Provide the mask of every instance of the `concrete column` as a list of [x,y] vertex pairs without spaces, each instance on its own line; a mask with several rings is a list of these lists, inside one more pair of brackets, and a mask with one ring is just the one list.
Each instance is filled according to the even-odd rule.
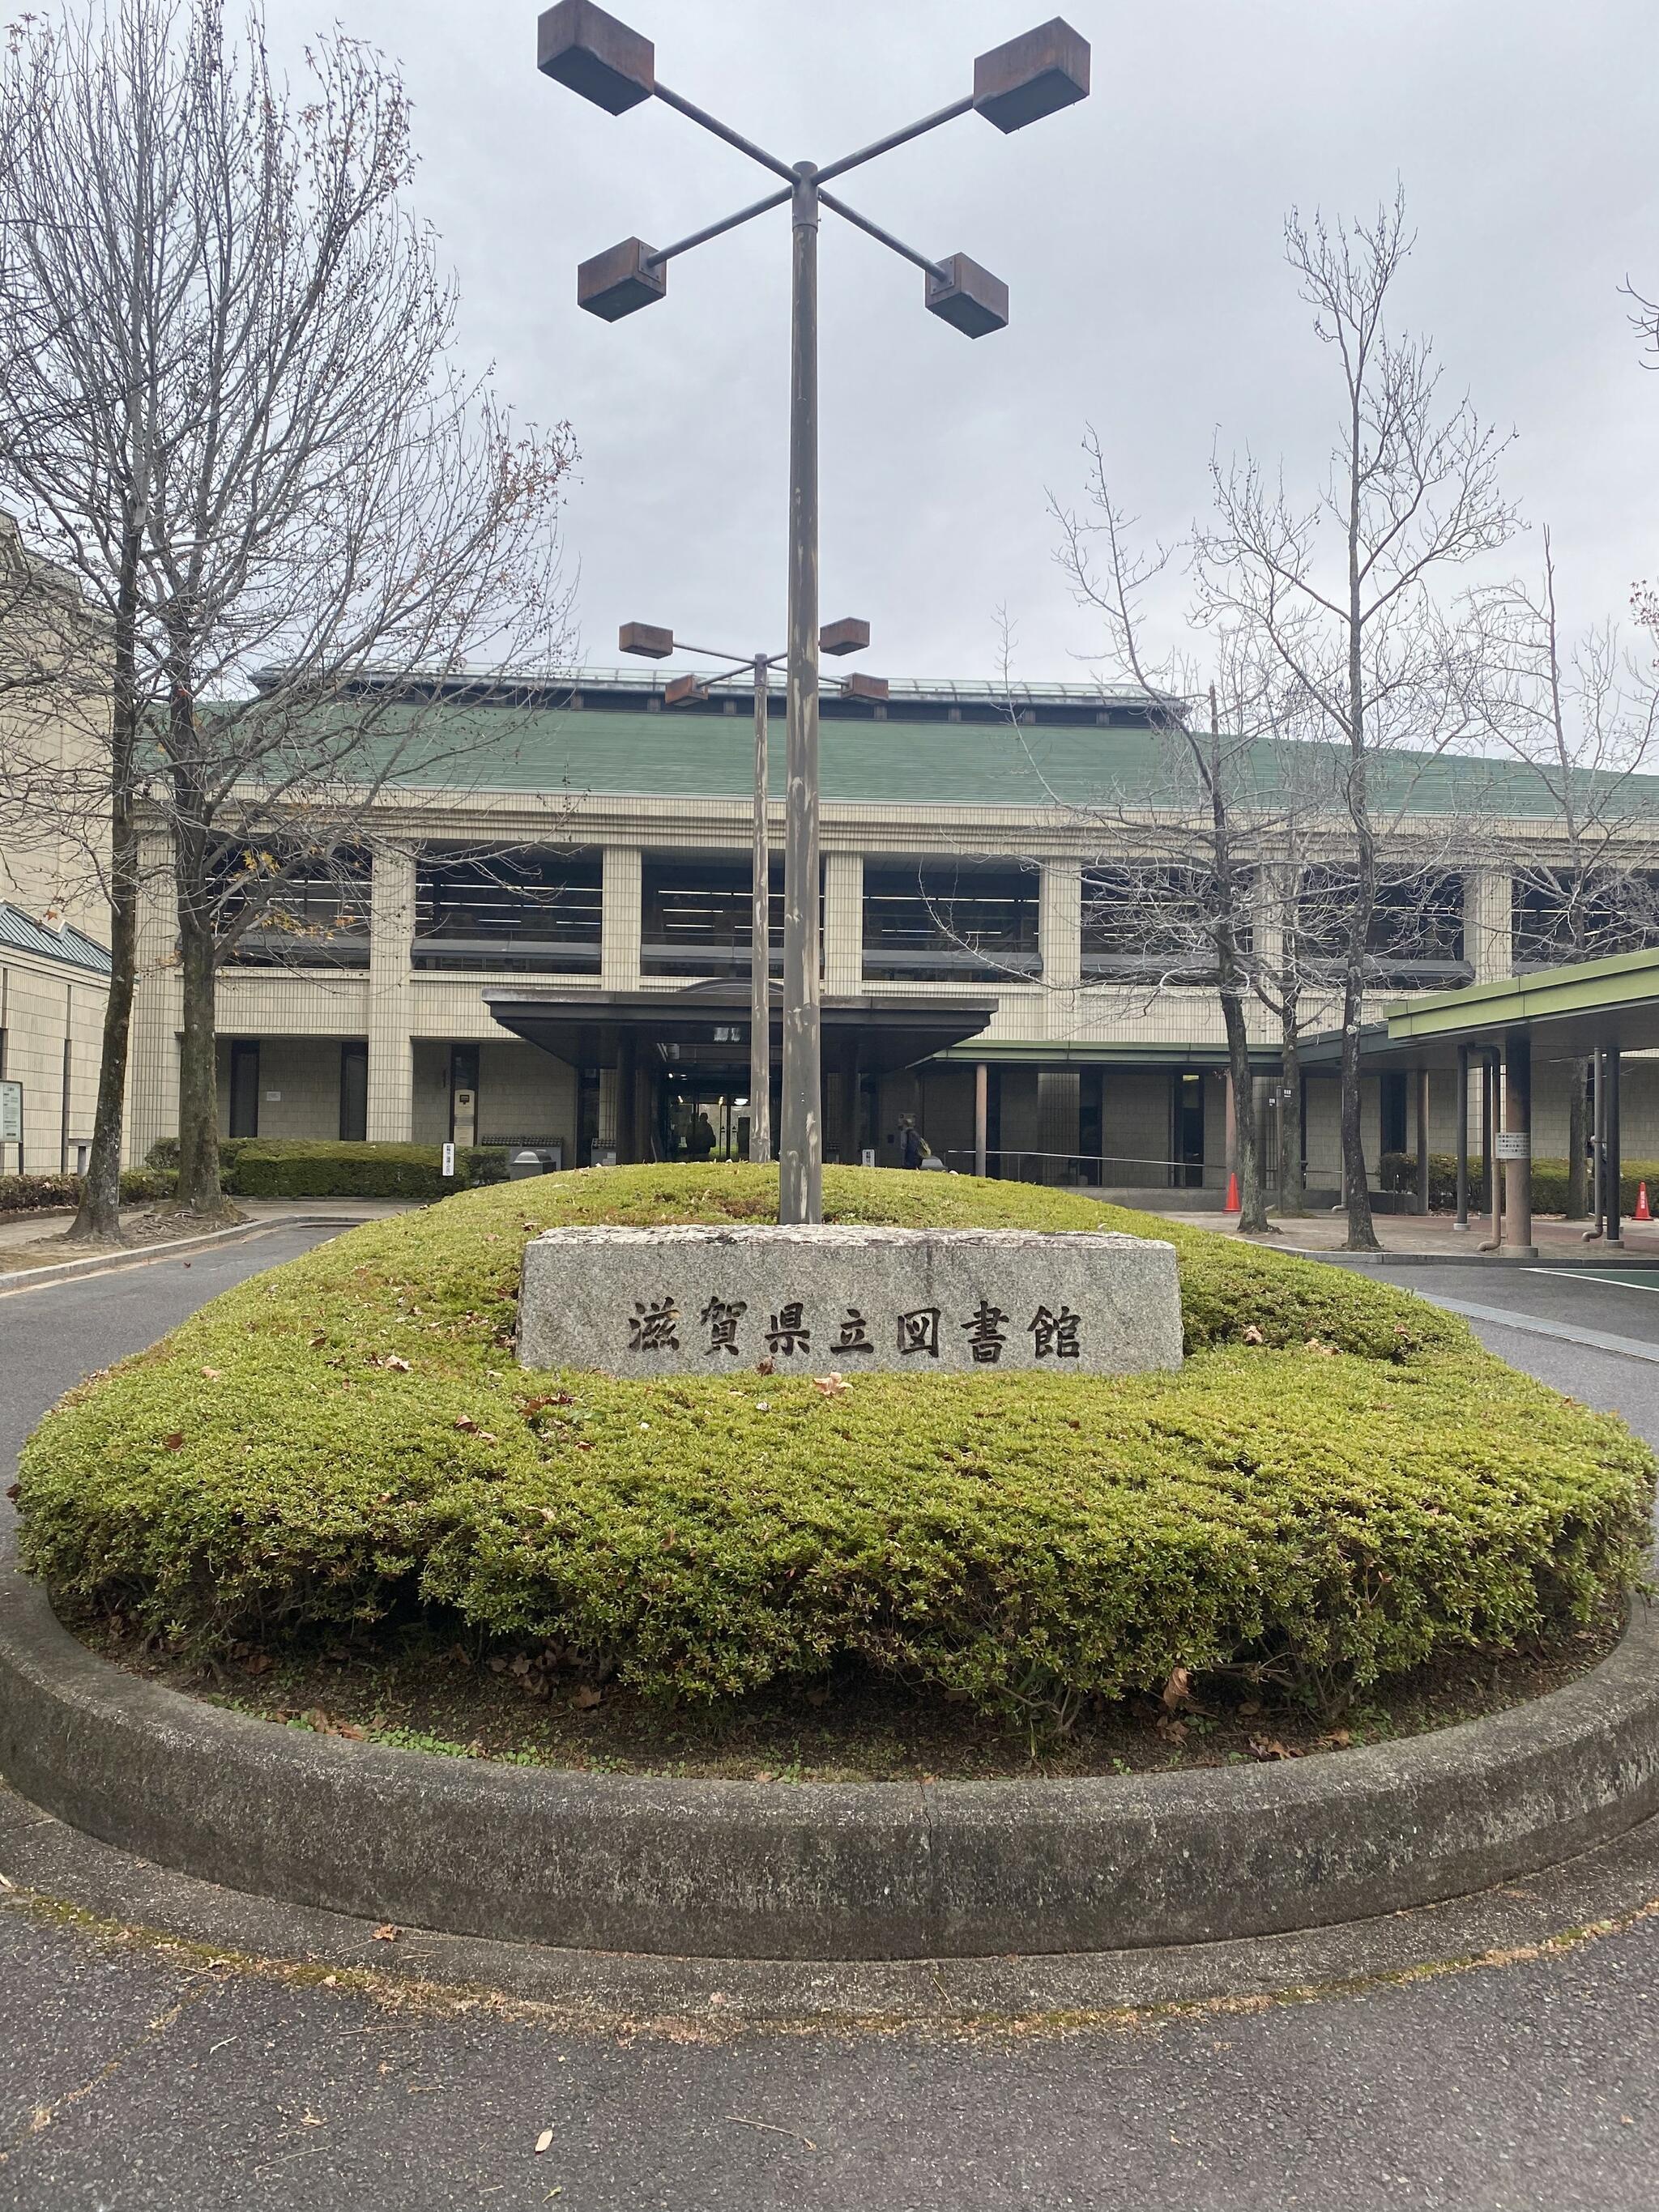
[[830,851],[824,860],[824,993],[826,996],[857,996],[863,989],[863,855]]
[[1043,985],[1048,994],[1048,1035],[1054,1039],[1069,1039],[1075,1034],[1079,1018],[1079,996],[1081,982],[1082,885],[1080,863],[1068,860],[1050,860],[1042,866],[1039,921]]
[[1505,980],[1512,974],[1512,876],[1507,869],[1486,867],[1467,872],[1464,876],[1464,955],[1474,965],[1476,983]]
[[1504,1212],[1501,1250],[1510,1257],[1536,1257],[1536,1249],[1533,1243],[1530,1175],[1531,1109],[1531,1054],[1529,1032],[1515,1031],[1506,1039],[1504,1114],[1504,1133],[1513,1140],[1503,1164]]
[[371,893],[368,1010],[368,1055],[366,1135],[371,1142],[409,1142],[413,1134],[413,1063],[410,1032],[412,1006],[412,943],[416,871],[412,854],[398,848],[380,848],[374,856]]
[[638,1092],[636,1038],[632,1030],[624,1028],[618,1039],[616,1079],[616,1140],[619,1165],[635,1164],[641,1157],[637,1125]]
[[975,1174],[983,1179],[988,1174],[989,1103],[988,1064],[977,1063],[975,1071]]
[[1416,1195],[1418,1213],[1425,1218],[1430,1213],[1430,1158],[1431,1105],[1429,1070],[1425,1067],[1415,1072],[1415,1104]]
[[159,1139],[177,1136],[179,1088],[179,1036],[182,1018],[182,988],[178,960],[177,908],[170,838],[163,832],[149,831],[141,836],[139,901],[137,938],[137,976],[127,1085],[125,1152],[130,1164],[142,1165],[149,1149]]
[[1076,1156],[1079,1142],[1080,1075],[1076,1070],[1040,1071],[1037,1079],[1038,1150],[1043,1156],[1041,1180],[1055,1182],[1062,1177],[1071,1159]]
[[642,918],[642,852],[637,848],[606,846],[603,853],[601,973],[602,986],[608,991],[636,991],[641,987],[641,948]]

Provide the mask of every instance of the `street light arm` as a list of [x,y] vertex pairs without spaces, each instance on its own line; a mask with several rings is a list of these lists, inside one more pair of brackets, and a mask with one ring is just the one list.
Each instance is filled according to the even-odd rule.
[[796,178],[793,167],[765,150],[688,100],[677,94],[657,80],[653,87],[655,96],[715,136],[793,185]]
[[948,281],[948,272],[944,266],[902,241],[829,191],[820,191],[819,197],[823,204],[897,254],[942,283]]
[[684,254],[735,228],[760,216],[788,203],[793,197],[793,185],[702,229],[665,248],[653,251],[647,258],[652,269],[661,267],[672,258]]
[[827,181],[878,157],[974,110],[975,101],[971,94],[935,112],[820,169],[819,182]]

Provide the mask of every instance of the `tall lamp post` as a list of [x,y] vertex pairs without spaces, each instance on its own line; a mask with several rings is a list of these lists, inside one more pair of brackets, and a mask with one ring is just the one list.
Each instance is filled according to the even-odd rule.
[[793,243],[791,422],[782,1114],[780,1219],[787,1225],[821,1220],[821,1072],[817,887],[818,870],[818,614],[817,237],[821,210],[826,207],[924,271],[927,309],[972,338],[1006,327],[1007,286],[963,253],[936,260],[901,240],[824,188],[836,178],[962,116],[977,112],[1006,135],[1084,99],[1089,91],[1090,46],[1060,17],[976,58],[973,93],[828,165],[783,161],[659,81],[653,43],[587,0],[558,0],[538,21],[538,69],[615,116],[654,96],[748,156],[783,182],[767,197],[659,250],[632,237],[582,264],[578,272],[578,305],[611,322],[665,297],[670,261],[775,208],[791,206]]
[[[766,1164],[771,1158],[770,1107],[769,969],[770,952],[769,714],[770,672],[784,655],[758,653],[750,658],[678,641],[672,629],[631,622],[619,629],[619,650],[629,654],[659,660],[678,653],[752,668],[754,685],[754,775],[751,901],[750,1164]],[[820,653],[840,657],[864,650],[870,641],[870,624],[850,617],[823,628],[817,642]],[[708,685],[694,675],[673,678],[665,689],[665,704],[671,708],[708,696]],[[883,680],[861,677],[847,688],[866,698],[885,698],[888,688]]]

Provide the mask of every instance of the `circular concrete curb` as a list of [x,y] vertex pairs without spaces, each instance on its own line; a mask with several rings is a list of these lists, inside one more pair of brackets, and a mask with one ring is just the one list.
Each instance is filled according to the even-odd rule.
[[67,1635],[37,1587],[0,1564],[0,1771],[26,1799],[102,1841],[166,1867],[259,1896],[434,1931],[562,1948],[687,1958],[881,1961],[1111,1952],[1244,1939],[1369,1918],[1510,1882],[1613,1839],[1659,1810],[1659,1613],[1641,1605],[1619,1650],[1576,1685],[1493,1717],[1401,1742],[1273,1765],[1064,1782],[788,1785],[666,1781],[490,1765],[316,1737],[219,1710],[112,1668]]

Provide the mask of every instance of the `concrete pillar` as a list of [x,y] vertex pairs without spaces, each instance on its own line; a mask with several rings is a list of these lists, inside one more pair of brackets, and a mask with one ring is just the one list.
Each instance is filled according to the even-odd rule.
[[1051,1182],[1060,1180],[1077,1153],[1079,1141],[1080,1076],[1077,1070],[1040,1071],[1037,1079],[1038,1150],[1042,1155],[1040,1180]]
[[601,982],[606,991],[636,991],[641,987],[641,951],[642,918],[642,852],[637,848],[606,846],[603,854],[601,936]]
[[1485,867],[1467,872],[1464,876],[1464,950],[1466,958],[1473,963],[1476,983],[1505,980],[1512,974],[1512,876],[1506,868]]
[[860,1156],[860,1043],[856,1034],[841,1041],[836,1062],[838,1089],[836,1150],[842,1164],[858,1166]]
[[1428,1068],[1416,1070],[1415,1090],[1415,1110],[1416,1191],[1417,1210],[1419,1215],[1426,1217],[1430,1211],[1430,1144],[1431,1118],[1430,1076]]
[[1501,1249],[1508,1257],[1536,1257],[1536,1248],[1533,1243],[1530,1174],[1531,1110],[1531,1054],[1529,1032],[1522,1030],[1511,1033],[1505,1042],[1504,1134],[1510,1141],[1502,1148],[1506,1155],[1503,1161],[1504,1215]]
[[863,855],[857,854],[832,851],[824,857],[824,994],[830,996],[856,996],[863,989]]
[[1048,1034],[1051,1038],[1071,1039],[1078,1028],[1081,979],[1082,878],[1080,862],[1053,860],[1042,865],[1039,920],[1042,979],[1048,998]]
[[630,1028],[623,1028],[618,1038],[615,1088],[616,1100],[616,1141],[619,1165],[635,1164],[641,1158],[637,1125],[638,1115],[637,1053],[635,1035]]
[[396,848],[376,850],[372,872],[368,1026],[368,1038],[366,1134],[370,1142],[409,1142],[413,1133],[413,1061],[410,1034],[416,869],[413,854]]
[[975,1066],[975,1174],[982,1179],[988,1175],[989,1100],[988,1065],[982,1062]]

